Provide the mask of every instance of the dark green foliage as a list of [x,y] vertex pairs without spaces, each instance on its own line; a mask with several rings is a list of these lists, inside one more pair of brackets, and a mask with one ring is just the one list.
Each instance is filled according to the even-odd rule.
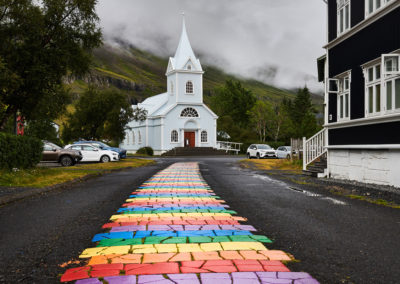
[[250,118],[249,112],[253,107],[256,102],[256,98],[250,90],[244,88],[239,81],[235,81],[228,80],[224,87],[217,89],[217,93],[215,97],[212,98],[212,107],[216,114],[222,117],[228,116],[232,118],[233,122],[237,125],[242,128],[249,126]]
[[291,136],[294,138],[310,137],[316,133],[320,128],[317,123],[316,115],[316,111],[312,103],[310,93],[307,87],[302,88],[304,89],[299,89],[296,97],[293,101],[289,100],[285,100],[284,104],[290,117],[292,124],[292,129]]
[[98,27],[98,18],[95,11],[96,0],[41,0],[37,1],[31,0],[1,0],[0,5],[0,36],[1,40],[0,49],[0,129],[4,128],[8,119],[12,117],[17,111],[28,121],[41,118],[54,119],[54,114],[58,115],[63,106],[67,102],[63,99],[62,79],[70,72],[74,74],[83,74],[88,70],[91,58],[90,51],[101,44],[101,33]]
[[139,149],[138,149],[136,153],[138,154],[142,154],[150,156],[153,156],[154,152],[152,148],[150,147],[143,147]]
[[18,136],[2,133],[0,133],[0,169],[6,169],[11,170],[15,168],[28,168],[35,167],[38,162],[40,162],[42,155],[43,144],[41,140],[34,138],[26,136]]
[[132,109],[125,95],[116,91],[109,90],[101,91],[92,87],[82,94],[76,104],[76,111],[68,116],[67,120],[62,136],[65,142],[79,139],[90,140],[105,140],[118,142],[124,139],[126,126],[132,119],[139,118]]
[[58,136],[58,134],[54,125],[51,121],[45,120],[31,120],[33,121],[29,121],[25,128],[25,135],[31,137],[37,138],[41,140],[45,140],[51,142],[55,144],[60,145],[62,144]]

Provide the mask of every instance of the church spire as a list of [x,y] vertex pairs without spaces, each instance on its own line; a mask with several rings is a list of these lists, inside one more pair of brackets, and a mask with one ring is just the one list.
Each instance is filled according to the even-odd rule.
[[196,57],[191,46],[186,30],[185,15],[186,14],[182,13],[182,31],[180,39],[174,58],[172,58],[173,62],[173,69],[178,70],[183,70],[187,69],[189,63],[191,65],[190,70],[197,71],[202,71],[200,61]]

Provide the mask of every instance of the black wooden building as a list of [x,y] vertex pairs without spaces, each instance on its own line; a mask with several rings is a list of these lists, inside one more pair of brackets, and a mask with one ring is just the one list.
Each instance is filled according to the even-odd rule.
[[331,177],[354,180],[365,182],[390,185],[400,187],[400,26],[400,0],[328,0],[328,18],[326,54],[318,59],[319,79],[325,82],[325,146],[327,158],[327,175]]

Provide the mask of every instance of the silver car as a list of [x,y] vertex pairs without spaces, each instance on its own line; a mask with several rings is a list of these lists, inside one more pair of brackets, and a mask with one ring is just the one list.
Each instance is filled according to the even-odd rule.
[[291,147],[289,146],[280,146],[282,147],[278,147],[276,151],[277,158],[282,159],[290,159],[291,157]]

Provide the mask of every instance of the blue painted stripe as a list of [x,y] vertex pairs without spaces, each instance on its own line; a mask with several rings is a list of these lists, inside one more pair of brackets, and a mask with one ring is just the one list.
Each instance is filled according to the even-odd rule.
[[202,230],[198,231],[146,231],[124,232],[114,232],[108,233],[96,234],[92,240],[92,242],[96,242],[105,239],[124,239],[139,238],[143,238],[151,236],[168,237],[183,237],[206,236],[212,237],[219,236],[226,236],[249,235],[253,234],[249,231],[227,230]]
[[117,211],[119,212],[132,211],[156,211],[156,210],[160,212],[172,210],[192,210],[199,209],[218,210],[223,210],[227,208],[223,206],[179,206],[177,207],[166,207],[156,208],[142,207],[126,208],[128,207],[121,208]]

